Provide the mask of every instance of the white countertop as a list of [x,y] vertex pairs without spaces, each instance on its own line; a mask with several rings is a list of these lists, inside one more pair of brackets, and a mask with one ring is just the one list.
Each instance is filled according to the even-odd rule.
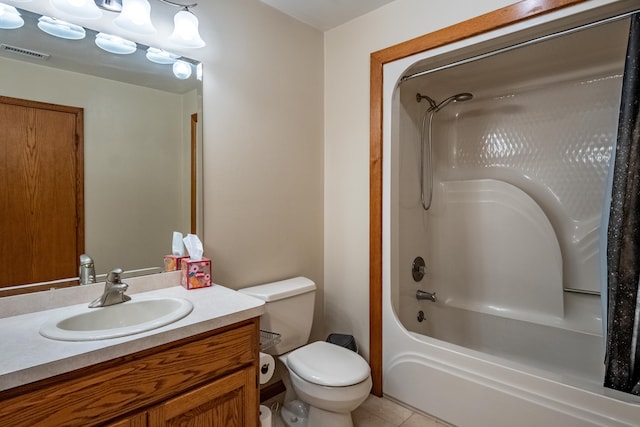
[[[191,290],[187,290],[180,286],[174,286],[142,293],[137,295],[184,298],[192,302],[193,310],[189,315],[171,324],[149,331],[124,337],[94,341],[73,342],[52,340],[41,336],[38,331],[43,322],[55,316],[62,316],[75,310],[76,305],[17,315],[0,319],[0,391],[4,390],[95,364],[212,330],[264,314],[264,302],[260,300],[219,285],[211,287]],[[86,307],[89,301],[77,305]],[[134,301],[137,294],[130,294]]]

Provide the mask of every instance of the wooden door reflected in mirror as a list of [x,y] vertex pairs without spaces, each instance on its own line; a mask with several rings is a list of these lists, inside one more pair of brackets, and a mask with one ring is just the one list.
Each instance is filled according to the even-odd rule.
[[0,139],[2,152],[0,156],[0,198],[3,212],[0,216],[1,253],[6,255],[0,258],[0,287],[59,280],[77,276],[79,254],[84,252],[83,159],[83,109],[6,97],[0,97]]

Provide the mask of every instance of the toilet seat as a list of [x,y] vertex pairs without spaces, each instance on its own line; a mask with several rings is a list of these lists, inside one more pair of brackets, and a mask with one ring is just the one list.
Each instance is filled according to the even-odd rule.
[[290,369],[303,379],[314,384],[332,387],[343,387],[357,384],[367,379],[370,374],[370,367],[362,357],[348,349],[326,342],[318,341],[297,349],[287,355],[287,363]]

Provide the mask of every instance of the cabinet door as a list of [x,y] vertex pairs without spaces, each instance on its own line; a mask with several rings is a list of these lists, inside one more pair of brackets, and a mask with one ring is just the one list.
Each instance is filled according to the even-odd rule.
[[166,426],[195,427],[243,427],[258,426],[258,403],[255,367],[251,366],[242,370],[169,400],[149,410],[149,426],[154,427]]

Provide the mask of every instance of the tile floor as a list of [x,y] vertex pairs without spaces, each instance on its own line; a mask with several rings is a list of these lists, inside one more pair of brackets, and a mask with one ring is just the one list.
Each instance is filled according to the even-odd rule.
[[[388,399],[370,395],[367,399],[352,415],[354,427],[454,427],[443,422],[412,411]],[[281,405],[283,395],[279,395],[263,404],[273,409]],[[273,427],[286,427],[279,414],[273,413]]]

